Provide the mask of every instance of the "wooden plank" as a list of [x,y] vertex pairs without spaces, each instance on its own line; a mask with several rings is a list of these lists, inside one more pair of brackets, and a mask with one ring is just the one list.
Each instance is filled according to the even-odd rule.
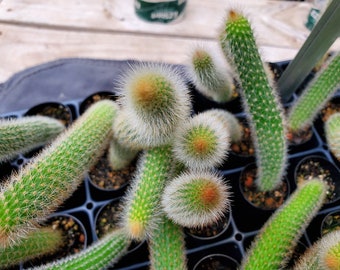
[[[83,57],[105,59],[113,59],[120,60],[129,59],[159,61],[178,64],[184,64],[187,58],[188,52],[196,41],[190,38],[173,37],[149,35],[135,35],[127,33],[101,33],[51,29],[0,24],[0,53],[1,57],[0,74],[0,82],[4,82],[7,79],[14,73],[28,67],[61,58],[72,57]],[[287,48],[276,48],[265,46],[262,47],[266,61],[274,61],[272,62],[290,59],[296,54],[296,50]],[[211,46],[217,48],[216,42],[211,40],[201,40],[200,42]]]
[[[3,0],[0,5],[0,22],[17,24],[36,25],[53,28],[74,29],[84,29],[96,31],[121,32],[175,36],[208,39],[213,39],[217,36],[218,30],[224,17],[227,4],[227,0],[211,0],[207,1],[195,0],[188,0],[185,16],[181,21],[171,24],[148,23],[138,19],[134,12],[133,0],[104,0],[100,1],[86,0]],[[312,4],[308,3],[282,1],[254,0],[243,0],[244,4],[258,26],[261,33],[270,33],[270,35],[264,35],[261,39],[261,44],[283,47],[297,48],[301,46],[308,31],[303,25]]]

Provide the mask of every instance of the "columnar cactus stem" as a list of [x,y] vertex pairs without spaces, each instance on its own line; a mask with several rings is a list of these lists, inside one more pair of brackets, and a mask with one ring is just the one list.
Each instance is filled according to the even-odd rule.
[[128,235],[133,239],[142,240],[149,236],[155,226],[157,218],[161,196],[165,184],[168,179],[172,175],[173,165],[172,151],[170,145],[151,148],[143,154],[137,165],[137,173],[133,182],[132,186],[125,197],[124,211],[122,219],[122,225],[125,229]]
[[125,254],[130,243],[130,242],[123,229],[117,229],[98,240],[86,249],[78,253],[69,256],[54,262],[44,265],[37,267],[31,269],[34,270],[57,270],[78,269],[95,270],[102,269],[106,269],[111,266],[115,263]]
[[16,243],[19,239],[23,237],[31,230],[36,228],[37,223],[46,219],[47,215],[56,210],[59,205],[73,193],[82,181],[84,172],[93,165],[102,154],[112,134],[112,124],[117,110],[117,106],[113,101],[105,100],[96,103],[90,108],[64,133],[60,136],[47,148],[20,172],[16,175],[12,176],[6,185],[2,187],[0,198],[0,246],[5,246]]
[[138,150],[132,149],[121,144],[114,138],[110,141],[110,142],[108,154],[108,159],[113,170],[120,170],[128,166],[138,154]]
[[324,127],[325,131],[326,141],[327,139],[327,144],[330,150],[339,161],[340,159],[340,113],[335,113],[329,117],[326,122]]
[[0,248],[0,268],[7,268],[32,259],[40,257],[44,255],[50,254],[58,250],[64,243],[65,239],[62,234],[61,230],[55,230],[50,227],[44,227],[29,233],[26,238],[22,239],[21,243],[8,247],[4,248]]
[[302,94],[291,108],[288,115],[288,124],[289,128],[293,131],[298,131],[304,128],[311,126],[314,119],[321,109],[327,102],[331,98],[334,93],[340,86],[340,52],[338,52],[330,59],[328,64],[327,64],[321,69],[317,75],[307,86],[304,90]]
[[285,137],[286,134],[282,107],[279,101],[278,95],[276,90],[259,53],[251,24],[246,16],[235,10],[229,10],[224,29],[220,36],[220,43],[226,57],[238,75],[243,91],[241,91],[243,102],[250,124],[252,137],[255,147],[256,159],[258,170],[258,174],[257,185],[260,190],[272,190],[280,183],[285,169],[287,157],[287,147]]
[[229,101],[232,98],[234,90],[233,89],[232,79],[222,65],[217,62],[218,58],[207,49],[202,46],[198,46],[191,52],[188,68],[189,77],[193,82],[199,92],[200,92],[205,96],[215,101],[220,103]]
[[182,228],[167,218],[163,213],[158,224],[157,223],[157,228],[154,229],[151,235],[149,243],[150,259],[151,266],[150,269],[155,270],[161,270],[165,269],[172,270],[187,270],[186,261],[185,249],[184,234]]
[[130,70],[123,79],[119,100],[126,115],[124,119],[126,125],[120,126],[123,136],[116,136],[118,139],[124,136],[131,137],[144,147],[154,147],[170,143],[173,135],[180,122],[190,115],[190,99],[188,90],[182,78],[176,70],[164,65],[149,65],[136,66]]
[[303,183],[297,189],[285,203],[285,204],[278,209],[266,223],[252,244],[243,260],[241,269],[250,269],[248,270],[259,269],[263,270],[270,269],[281,269],[289,259],[297,242],[305,229],[311,220],[322,206],[326,196],[327,186],[324,182],[317,179],[313,179]]
[[229,197],[228,186],[223,182],[223,178],[217,174],[209,171],[198,171],[194,172],[185,172],[174,179],[165,187],[162,197],[162,207],[168,217],[176,223],[186,227],[201,227],[212,224],[222,217],[228,211],[230,206]]
[[294,270],[311,270],[316,269],[335,270],[340,269],[340,231],[333,231],[323,236],[321,239],[320,239],[302,255],[297,263],[294,267]]
[[199,169],[211,168],[222,164],[226,157],[230,146],[229,129],[224,122],[218,116],[206,111],[191,118],[179,128],[174,141],[174,151],[175,157],[189,168],[201,168]]
[[41,116],[27,116],[27,117],[12,119],[0,119],[0,162],[8,160],[14,157],[18,154],[27,152],[35,148],[43,145],[53,139],[65,129],[64,125],[59,121],[52,118]]

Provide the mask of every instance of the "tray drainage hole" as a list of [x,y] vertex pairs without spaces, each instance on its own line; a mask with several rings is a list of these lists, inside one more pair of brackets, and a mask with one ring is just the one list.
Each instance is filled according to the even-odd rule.
[[234,240],[241,241],[243,240],[243,237],[241,233],[236,233],[234,237],[236,239]]
[[16,163],[18,164],[16,165],[20,165],[19,166],[24,164],[24,159],[23,158],[18,158],[20,159],[17,159]]
[[86,204],[86,208],[90,210],[92,209],[94,205],[92,204],[94,203],[90,202]]

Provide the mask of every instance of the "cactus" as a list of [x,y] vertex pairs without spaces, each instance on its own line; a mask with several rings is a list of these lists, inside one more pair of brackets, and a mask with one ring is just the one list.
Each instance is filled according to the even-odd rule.
[[169,220],[164,213],[161,215],[159,223],[157,224],[157,228],[154,229],[152,233],[149,241],[150,261],[150,269],[155,270],[161,270],[165,269],[170,270],[183,270],[187,269],[186,262],[184,235],[182,228],[178,225]]
[[303,91],[302,94],[291,108],[288,114],[288,126],[292,132],[296,132],[304,128],[311,126],[313,121],[321,109],[327,102],[331,98],[335,91],[339,88],[340,84],[340,52],[338,52],[330,59],[328,64],[327,64],[319,71],[317,75],[307,86]]
[[189,79],[193,81],[193,83],[198,91],[208,98],[216,102],[221,103],[226,102],[232,99],[234,91],[234,86],[232,83],[232,79],[229,74],[221,64],[217,62],[218,57],[211,53],[208,48],[204,48],[203,46],[197,46],[192,52],[190,56],[190,60],[187,68],[189,75]]
[[325,128],[324,126],[327,144],[330,150],[339,161],[340,159],[340,113],[335,113],[329,117],[325,123]]
[[11,159],[20,153],[24,153],[45,144],[54,138],[65,129],[64,125],[59,121],[50,117],[40,116],[27,116],[27,117],[12,119],[0,119],[0,162],[9,160]]
[[120,170],[128,166],[136,157],[138,153],[138,150],[132,149],[130,148],[120,144],[114,137],[110,142],[108,153],[108,160],[113,170]]
[[165,187],[162,197],[162,207],[168,217],[176,223],[186,227],[201,227],[212,224],[222,217],[229,208],[230,207],[228,186],[223,182],[223,178],[216,173],[208,171],[193,171],[191,172],[185,172],[174,179]]
[[0,246],[5,246],[16,243],[19,239],[23,237],[31,230],[36,228],[37,223],[46,219],[46,216],[56,210],[59,205],[72,194],[81,182],[84,172],[91,166],[92,166],[101,155],[107,144],[111,134],[113,120],[117,109],[117,105],[111,101],[105,100],[96,103],[81,116],[73,125],[73,126],[60,136],[47,148],[38,155],[35,159],[16,175],[12,176],[8,182],[2,188],[0,196]]
[[202,169],[207,168],[211,168],[220,165],[224,160],[229,149],[230,145],[229,129],[222,120],[208,111],[199,114],[190,119],[184,124],[179,129],[174,140],[174,156],[181,162],[190,168],[198,168]]
[[297,263],[294,267],[294,270],[311,270],[316,269],[335,270],[340,269],[340,231],[333,231],[323,236],[311,247],[300,257]]
[[[190,99],[187,88],[180,75],[176,70],[164,65],[149,64],[137,66],[129,71],[122,80],[122,87],[118,93],[119,97],[119,101],[125,113],[124,120],[120,122],[121,125],[114,127],[120,135],[116,136],[117,139],[127,137],[127,141],[138,141],[137,148],[141,147],[154,147],[170,143],[173,135],[177,127],[181,121],[190,115]],[[119,143],[124,144],[124,142]]]
[[33,270],[55,270],[78,269],[95,270],[102,269],[106,269],[111,266],[115,263],[125,254],[130,243],[130,242],[123,229],[116,229],[94,243],[86,249],[77,253],[56,261],[48,264],[37,267],[31,268]]
[[261,190],[267,191],[272,190],[281,182],[286,165],[287,157],[287,146],[285,138],[286,133],[282,106],[279,101],[277,92],[273,85],[272,79],[267,70],[263,62],[259,53],[251,24],[247,17],[240,12],[235,10],[230,10],[226,19],[225,28],[221,31],[220,40],[220,44],[225,55],[238,76],[242,89],[241,96],[245,110],[249,119],[252,137],[255,148],[256,159],[258,170],[257,187]]
[[324,182],[317,179],[312,179],[301,184],[290,197],[271,217],[265,224],[258,235],[256,237],[246,255],[243,259],[241,269],[259,269],[263,270],[270,269],[279,269],[285,265],[289,258],[297,242],[301,236],[304,230],[323,204],[326,197],[327,190],[327,186]]
[[0,248],[0,268],[7,268],[18,264],[21,262],[27,261],[45,255],[50,254],[58,250],[64,243],[64,238],[60,230],[55,230],[50,227],[44,227],[37,230],[31,232],[19,243],[10,247]]
[[166,145],[149,149],[142,155],[137,165],[137,173],[134,177],[132,187],[128,191],[124,199],[125,200],[123,208],[122,225],[125,229],[128,235],[133,239],[138,240],[142,240],[149,236],[156,223],[161,195],[166,182],[171,175],[173,166],[172,161],[172,153],[170,145]]

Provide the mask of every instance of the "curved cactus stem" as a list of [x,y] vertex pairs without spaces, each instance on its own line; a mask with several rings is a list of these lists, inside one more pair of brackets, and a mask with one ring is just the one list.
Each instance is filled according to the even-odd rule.
[[291,196],[272,216],[265,224],[251,246],[243,260],[241,269],[248,270],[259,269],[263,270],[270,269],[280,269],[289,259],[297,242],[301,236],[304,230],[323,204],[326,196],[327,187],[325,183],[317,179],[313,179],[303,183]]
[[35,159],[16,175],[12,176],[8,183],[2,187],[0,195],[0,246],[6,246],[10,244],[14,244],[17,240],[23,237],[31,230],[35,229],[37,224],[47,218],[47,215],[56,210],[77,188],[82,181],[84,173],[93,165],[102,154],[112,134],[112,125],[118,106],[113,102],[108,100],[104,100],[96,103],[90,108],[65,132],[60,136],[47,148],[38,155]]

